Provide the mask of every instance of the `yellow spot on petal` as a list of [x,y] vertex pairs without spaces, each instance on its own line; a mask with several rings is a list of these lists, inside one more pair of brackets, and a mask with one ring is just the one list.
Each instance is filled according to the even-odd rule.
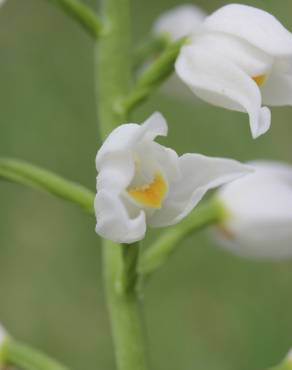
[[264,83],[266,79],[266,75],[260,75],[256,76],[252,77],[252,78],[256,83],[259,87],[260,86]]
[[167,185],[164,179],[160,174],[156,174],[153,180],[150,184],[128,189],[127,191],[130,196],[137,202],[144,206],[152,208],[160,208],[167,191]]

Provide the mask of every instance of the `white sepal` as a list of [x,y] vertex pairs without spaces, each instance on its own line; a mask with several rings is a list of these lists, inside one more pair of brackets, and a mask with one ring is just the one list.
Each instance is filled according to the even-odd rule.
[[169,194],[165,200],[163,207],[154,214],[150,220],[151,225],[157,227],[172,225],[178,222],[189,214],[195,207],[207,192],[209,190],[234,180],[249,173],[251,169],[234,160],[222,158],[209,157],[198,154],[184,154],[179,158],[180,178],[170,184]]

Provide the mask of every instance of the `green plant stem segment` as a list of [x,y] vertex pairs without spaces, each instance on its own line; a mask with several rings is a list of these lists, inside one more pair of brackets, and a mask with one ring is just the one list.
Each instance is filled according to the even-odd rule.
[[116,108],[122,112],[130,113],[137,105],[141,103],[150,96],[153,91],[157,88],[173,73],[174,69],[174,65],[180,51],[183,45],[185,45],[188,40],[187,38],[181,38],[181,39],[169,45],[160,55],[141,75],[129,95],[122,99]]
[[76,21],[88,32],[95,38],[99,36],[103,29],[103,25],[97,15],[85,4],[78,0],[48,0],[53,3],[54,3],[60,7],[72,18]]
[[158,57],[161,52],[165,50],[165,49],[170,43],[166,37],[156,37],[151,35],[148,39],[143,42],[141,42],[135,50],[134,53],[133,57],[134,63],[133,68],[134,66],[134,70],[136,70],[144,64],[153,61],[152,59]]
[[[135,272],[137,265],[131,266],[133,256],[124,256],[126,247],[131,254],[138,252],[138,246],[134,245],[122,246],[112,242],[105,240],[103,244],[103,253],[104,277],[107,300],[115,348],[115,352],[117,364],[119,370],[146,370],[146,364],[144,342],[144,336],[141,313],[137,296]],[[124,258],[130,257],[130,262]]]
[[226,217],[226,213],[221,203],[216,198],[212,198],[211,200],[203,204],[194,210],[189,216],[179,223],[165,231],[141,256],[139,267],[139,272],[144,276],[148,275],[158,269],[162,265],[164,264],[169,257],[184,240],[193,233],[205,227],[215,223],[220,223]]
[[79,206],[88,213],[94,214],[93,206],[94,198],[94,193],[83,186],[67,180],[58,175],[34,165],[19,160],[4,158],[0,158],[0,179],[20,184],[50,193],[58,197],[71,202]]
[[68,370],[68,368],[60,364],[56,361],[50,358],[41,352],[37,350],[31,348],[16,341],[12,339],[8,339],[4,344],[2,355],[2,360],[5,366],[11,366],[16,367],[23,370]]
[[[136,274],[138,245],[125,246],[103,239],[103,265],[105,289],[115,351],[116,362],[118,370],[147,370],[140,306],[136,289]],[[105,23],[109,25],[106,33],[101,36],[97,45],[96,56],[96,82],[98,98],[98,107],[100,131],[103,139],[117,126],[127,121],[126,115],[122,112],[116,110],[116,103],[129,93],[131,87],[132,67],[130,29],[130,9],[129,0],[102,0],[102,16]]]

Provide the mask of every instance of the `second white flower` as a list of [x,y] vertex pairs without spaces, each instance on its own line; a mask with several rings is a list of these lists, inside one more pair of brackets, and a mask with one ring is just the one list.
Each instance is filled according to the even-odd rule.
[[192,44],[183,47],[176,63],[176,71],[178,75],[191,89],[197,96],[210,103],[221,107],[248,113],[253,137],[255,138],[264,133],[269,129],[271,121],[271,114],[269,109],[261,104],[275,106],[292,105],[292,34],[282,26],[277,19],[265,11],[244,5],[230,4],[220,9],[206,18],[202,26],[203,32],[198,36],[193,38]]

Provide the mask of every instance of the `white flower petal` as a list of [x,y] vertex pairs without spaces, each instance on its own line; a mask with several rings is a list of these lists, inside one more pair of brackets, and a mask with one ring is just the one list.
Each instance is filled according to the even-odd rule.
[[220,158],[212,158],[197,154],[184,154],[179,160],[181,175],[181,179],[169,185],[170,187],[168,196],[165,201],[162,208],[153,215],[149,221],[151,225],[156,227],[174,224],[178,222],[192,211],[192,210],[202,198],[208,190],[234,180],[250,172],[249,167],[233,160]]
[[145,133],[147,141],[148,140],[153,140],[158,136],[166,136],[168,132],[168,126],[166,121],[162,114],[158,112],[154,112],[141,126]]
[[146,231],[145,213],[141,210],[136,217],[130,218],[127,210],[120,197],[113,193],[107,192],[106,190],[102,190],[97,193],[95,200],[95,210],[97,222],[96,227],[96,232],[103,237],[118,243],[132,243],[137,241],[143,239]]
[[282,24],[272,15],[262,10],[249,6],[237,4],[230,4],[221,8],[206,18],[204,25],[208,31],[225,33],[234,35],[238,37],[246,40],[255,46],[273,56],[279,56],[292,55],[292,36],[290,32],[284,28]]
[[275,58],[269,55],[242,39],[237,38],[236,36],[219,33],[206,33],[193,38],[193,46],[207,50],[211,50],[215,55],[219,55],[233,63],[239,67],[250,76],[267,75],[272,67]]
[[134,159],[132,153],[129,151],[118,151],[116,152],[110,152],[103,156],[103,160],[99,165],[99,173],[97,177],[97,191],[104,189],[120,194],[124,189],[128,187],[134,176],[135,168]]
[[157,135],[166,136],[167,134],[167,124],[164,118],[160,113],[156,112],[149,117],[142,125],[135,124],[135,123],[124,124],[118,127],[113,131],[109,135],[98,152],[96,159],[96,165],[98,172],[100,169],[100,164],[102,163],[104,156],[110,153],[116,152],[120,152],[132,150],[135,145],[140,141],[145,140],[153,140]]
[[240,256],[256,259],[268,259],[279,260],[292,257],[292,238],[291,227],[292,219],[288,220],[276,220],[269,222],[254,222],[252,225],[250,222],[242,223],[240,229],[236,234],[236,240],[231,233],[227,238],[219,228],[215,235],[215,236],[220,245],[224,248]]
[[292,105],[292,74],[288,74],[280,73],[273,72],[269,77],[265,83],[261,86],[262,98],[264,104],[273,106],[277,106]]
[[191,4],[185,4],[174,8],[162,14],[154,24],[154,34],[159,35],[165,35],[173,41],[177,40],[182,37],[190,35],[198,31],[202,23],[206,16],[206,13],[199,8]]
[[261,108],[261,96],[260,91],[256,83],[236,65],[218,53],[216,53],[211,49],[207,49],[201,46],[191,45],[183,48],[176,62],[176,71],[179,76],[192,90],[198,97],[212,104],[229,109],[248,112],[252,134],[254,138],[264,133],[270,127],[271,119],[269,110],[265,107]]
[[292,218],[292,166],[270,161],[255,161],[248,164],[256,170],[248,175],[224,186],[219,190],[218,195],[222,201],[228,205],[229,214],[237,215],[235,218],[240,220],[245,219],[250,221],[256,219],[260,221],[270,219]]
[[240,179],[236,181],[230,186],[226,185],[220,192],[219,198],[228,205],[227,207],[230,214],[235,216],[230,222],[236,229],[239,226],[238,221],[251,223],[255,222],[260,222],[273,220],[276,221],[287,218],[292,220],[292,184],[287,184],[265,173],[257,173],[255,178],[253,175],[246,175],[246,179]]
[[174,181],[181,177],[180,171],[179,164],[179,158],[176,152],[170,148],[165,147],[155,142],[152,142],[150,147],[149,150],[151,153],[156,159],[156,160],[159,165],[161,170],[168,180],[169,181]]
[[134,144],[140,139],[141,135],[141,126],[133,123],[128,123],[130,124],[125,124],[118,127],[110,133],[100,149],[97,154],[96,161],[96,165],[97,171],[100,171],[100,167],[102,166],[103,159],[109,154],[131,150]]
[[[256,172],[259,173],[265,173],[269,176],[272,176],[276,181],[280,180],[281,181],[288,182],[292,185],[292,165],[288,164],[288,163],[270,160],[254,160],[247,163],[249,165],[256,168]],[[252,174],[256,175],[255,170]]]

